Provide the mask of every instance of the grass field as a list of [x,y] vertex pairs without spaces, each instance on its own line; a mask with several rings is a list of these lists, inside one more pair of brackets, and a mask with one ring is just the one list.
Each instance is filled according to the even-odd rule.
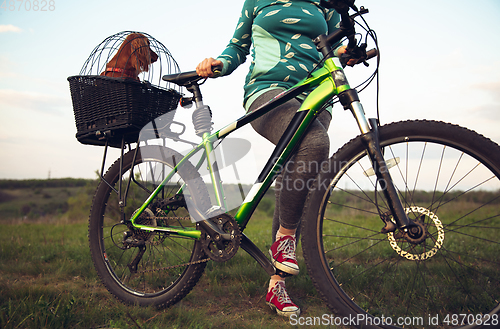
[[[265,303],[268,277],[264,270],[243,251],[226,263],[209,262],[201,279],[191,292],[179,303],[165,310],[127,306],[115,299],[99,281],[90,256],[87,235],[88,226],[87,218],[96,181],[79,182],[62,180],[54,183],[35,182],[34,186],[0,181],[0,328],[287,328],[291,326],[290,321],[273,313]],[[498,212],[499,193],[472,193],[458,203],[449,202],[441,207],[440,218],[467,218],[446,229],[445,246],[427,262],[406,262],[388,242],[387,236],[379,233],[381,223],[377,216],[358,214],[365,212],[365,206],[350,193],[331,195],[331,205],[325,213],[323,237],[328,259],[343,287],[360,305],[366,300],[367,308],[380,300],[380,313],[375,309],[369,309],[375,315],[410,304],[407,300],[417,300],[422,314],[453,313],[466,307],[469,313],[478,314],[481,302],[498,304],[496,300],[486,301],[499,295],[500,289],[498,245],[497,238],[500,216]],[[287,280],[287,288],[293,300],[301,309],[303,319],[320,318],[330,313],[313,287],[307,272],[299,244],[298,255],[301,274]],[[265,197],[244,232],[262,251],[269,249],[273,200],[271,195]],[[417,256],[429,251],[427,245],[410,245],[400,238],[395,241],[404,249]],[[457,280],[475,298],[465,302],[456,286]],[[421,194],[419,204],[425,204],[429,196]],[[349,201],[350,208],[338,207],[343,201]],[[429,226],[429,234],[436,235],[436,228]],[[422,283],[421,289],[408,289],[409,281],[413,288]],[[428,271],[419,273],[419,264]],[[413,291],[424,292],[411,297]],[[363,234],[369,234],[369,239],[362,239]],[[488,291],[481,295],[486,286]]]
[[[86,236],[87,222],[67,223],[38,223],[4,225],[1,235],[0,284],[0,327],[5,328],[175,328],[278,328],[290,327],[287,321],[273,314],[265,303],[266,273],[248,256],[241,252],[230,261],[222,264],[210,262],[200,282],[188,296],[174,307],[160,311],[153,309],[125,306],[116,300],[103,288],[98,280],[89,255]],[[305,314],[319,316],[328,312],[315,294],[307,275],[303,274],[296,278],[288,280],[288,289]],[[269,219],[261,219],[259,224],[266,224]],[[257,241],[263,246],[265,241]]]
[[[209,262],[201,280],[189,295],[176,305],[166,310],[125,306],[115,299],[99,282],[90,257],[87,238],[87,224],[86,215],[91,200],[85,196],[93,189],[93,181],[83,186],[69,187],[40,187],[33,189],[18,187],[0,190],[3,197],[0,207],[2,229],[0,235],[0,328],[285,328],[291,326],[286,319],[275,315],[265,303],[268,276],[252,258],[242,251],[227,263]],[[304,316],[320,316],[329,312],[315,293],[302,261],[300,265],[303,270],[300,276],[287,280],[287,287],[294,300],[302,309]],[[272,211],[271,202],[264,202],[245,232],[260,248],[267,249],[271,221],[269,215]],[[52,204],[53,213],[39,214],[31,210],[23,214],[20,210],[26,203],[32,209],[39,209],[45,205]],[[56,203],[65,205],[59,208],[55,207]]]

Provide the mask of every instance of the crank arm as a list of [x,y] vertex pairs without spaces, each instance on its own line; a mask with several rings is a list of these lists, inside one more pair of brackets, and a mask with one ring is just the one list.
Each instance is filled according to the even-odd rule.
[[232,240],[231,234],[222,231],[219,227],[209,220],[204,220],[197,223],[210,235],[216,237],[214,236],[219,236],[224,240]]
[[254,258],[270,276],[277,274],[275,268],[272,264],[270,260],[264,254],[245,234],[242,234],[241,243],[241,248],[245,250],[248,254]]
[[218,236],[227,241],[232,240],[231,234],[225,232],[209,219],[204,219],[207,217],[201,213],[200,210],[195,207],[191,207],[190,210],[190,214],[194,217],[196,221],[209,235],[214,236]]

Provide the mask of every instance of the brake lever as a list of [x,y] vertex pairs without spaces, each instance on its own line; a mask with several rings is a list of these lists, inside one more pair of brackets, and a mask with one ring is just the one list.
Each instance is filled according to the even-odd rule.
[[[346,52],[340,56],[340,60],[343,67],[347,66],[351,66],[352,67],[360,63],[362,63],[366,66],[368,67],[370,65],[366,62],[367,58],[367,53],[366,51],[367,45],[368,44],[364,43],[358,46],[357,45],[351,49],[348,47],[346,48]],[[356,60],[354,64],[348,64],[348,63],[351,59],[355,59]]]

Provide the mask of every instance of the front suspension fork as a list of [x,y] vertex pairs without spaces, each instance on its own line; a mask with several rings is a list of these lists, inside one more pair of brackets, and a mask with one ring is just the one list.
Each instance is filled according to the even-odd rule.
[[362,139],[366,147],[367,153],[371,161],[377,180],[381,187],[388,206],[396,225],[389,220],[383,219],[386,225],[382,230],[382,233],[392,232],[397,228],[402,231],[406,232],[415,225],[408,217],[399,198],[398,193],[394,185],[387,166],[385,162],[379,142],[378,123],[376,119],[367,120],[362,106],[359,100],[357,93],[354,89],[351,89],[339,94],[340,101],[346,110],[349,109],[355,118],[362,135]]

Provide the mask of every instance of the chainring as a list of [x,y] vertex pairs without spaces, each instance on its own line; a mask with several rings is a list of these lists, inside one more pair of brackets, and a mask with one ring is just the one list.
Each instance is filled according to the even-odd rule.
[[237,252],[239,248],[241,240],[241,232],[238,224],[234,218],[228,214],[224,213],[208,219],[213,223],[223,232],[230,234],[231,238],[230,240],[223,239],[218,233],[212,236],[206,232],[203,228],[200,227],[201,233],[200,241],[204,251],[209,258],[217,262],[224,262],[232,258]]

